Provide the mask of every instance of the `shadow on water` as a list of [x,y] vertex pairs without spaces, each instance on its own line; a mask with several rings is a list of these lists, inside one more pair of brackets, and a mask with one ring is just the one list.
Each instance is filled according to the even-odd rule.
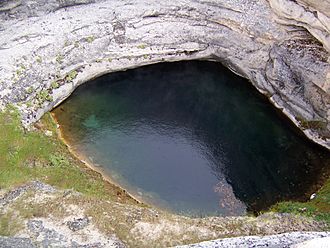
[[101,167],[121,185],[142,195],[153,203],[178,212],[206,215],[234,215],[263,210],[280,200],[305,200],[329,174],[330,157],[329,152],[314,144],[298,133],[288,120],[279,116],[275,109],[244,79],[240,78],[215,62],[193,62],[164,63],[104,76],[78,88],[73,95],[54,111],[67,141]]

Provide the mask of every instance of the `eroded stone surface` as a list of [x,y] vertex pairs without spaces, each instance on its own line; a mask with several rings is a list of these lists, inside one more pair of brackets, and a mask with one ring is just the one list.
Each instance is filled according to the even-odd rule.
[[[268,213],[255,217],[244,216],[238,217],[221,217],[189,218],[168,213],[158,209],[121,203],[114,201],[86,197],[74,191],[61,190],[40,182],[36,181],[12,189],[3,196],[7,203],[0,206],[0,215],[6,215],[10,223],[14,223],[12,227],[17,227],[10,238],[0,237],[0,247],[125,247],[168,247],[206,240],[247,235],[268,235],[289,232],[300,231],[301,236],[288,236],[297,243],[303,241],[300,237],[311,231],[315,232],[324,230],[325,224],[308,218],[296,216],[289,214]],[[271,238],[274,242],[289,241],[281,236]],[[14,192],[20,192],[15,198],[7,196]],[[252,237],[252,241],[258,243],[259,237]],[[308,236],[308,240],[316,236]],[[241,241],[246,240],[242,237]]]
[[293,232],[291,233],[286,233],[277,235],[263,236],[251,236],[232,238],[228,238],[220,240],[216,240],[203,242],[196,244],[187,245],[183,246],[177,246],[177,248],[211,248],[215,247],[220,248],[244,248],[248,247],[271,248],[278,248],[291,247],[297,248],[301,247],[301,242],[328,237],[330,237],[330,232]]
[[330,66],[328,62],[329,53],[304,29],[299,26],[278,24],[279,16],[274,13],[267,0],[187,0],[178,2],[149,0],[130,1],[112,0],[29,0],[7,0],[0,5],[0,84],[0,105],[4,106],[8,103],[14,103],[19,107],[23,115],[23,122],[26,126],[37,120],[45,113],[68,97],[77,86],[86,81],[109,72],[124,70],[158,62],[200,59],[219,61],[238,74],[249,79],[258,90],[264,94],[313,140],[329,148],[330,144]]

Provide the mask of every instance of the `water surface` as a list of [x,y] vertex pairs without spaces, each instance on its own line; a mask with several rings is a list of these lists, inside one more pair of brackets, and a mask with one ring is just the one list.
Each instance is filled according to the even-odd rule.
[[276,111],[247,81],[235,75],[218,64],[209,62],[182,62],[159,64],[104,76],[81,86],[61,105],[54,112],[61,126],[65,138],[75,150],[83,154],[118,183],[132,193],[140,195],[148,202],[181,213],[203,215],[234,215],[243,214],[249,211],[260,211],[280,200],[293,199],[306,199],[316,188],[329,171],[330,157],[328,152],[313,144],[300,134],[293,125],[280,115]]

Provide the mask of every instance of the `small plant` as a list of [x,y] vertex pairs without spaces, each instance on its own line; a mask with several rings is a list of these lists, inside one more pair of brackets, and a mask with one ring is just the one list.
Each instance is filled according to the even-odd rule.
[[66,40],[64,44],[65,47],[69,46],[70,44],[71,46],[71,42],[67,40]]
[[22,74],[22,70],[21,69],[17,69],[16,71],[16,75],[19,76]]
[[108,58],[108,62],[112,63],[110,62],[112,62],[112,58]]
[[54,89],[59,88],[60,85],[59,84],[57,81],[53,81],[51,84],[51,88]]
[[148,59],[150,57],[146,54],[143,55],[144,59]]
[[37,99],[38,99],[40,103],[42,103],[46,101],[52,101],[53,99],[51,95],[49,94],[47,90],[41,90],[37,95]]
[[144,49],[148,46],[145,44],[141,44],[136,47],[140,49]]
[[76,48],[80,47],[79,46],[79,41],[75,41],[74,46]]
[[95,37],[94,36],[90,36],[86,38],[86,40],[88,43],[92,43],[95,39]]
[[33,106],[31,105],[33,105],[31,101],[28,101],[26,104],[26,106],[29,108]]
[[66,77],[66,81],[70,82],[74,80],[77,76],[78,72],[76,70],[72,70],[74,71],[69,72],[67,76]]
[[64,59],[63,55],[59,54],[56,56],[56,62],[61,63],[59,64],[63,63],[63,59]]
[[42,64],[42,59],[39,55],[38,57],[37,55],[36,62],[40,64],[41,62]]
[[29,94],[33,93],[34,89],[31,85],[27,90],[28,95]]
[[103,61],[100,59],[96,59],[95,62],[97,63],[101,63]]

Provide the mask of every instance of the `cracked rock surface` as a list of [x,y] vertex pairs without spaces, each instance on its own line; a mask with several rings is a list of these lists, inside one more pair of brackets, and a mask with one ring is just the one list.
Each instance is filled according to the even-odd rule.
[[[81,84],[93,78],[112,72],[160,62],[200,59],[220,62],[236,73],[246,78],[278,108],[286,115],[310,138],[330,149],[330,68],[327,38],[328,26],[323,4],[327,7],[328,0],[321,4],[311,0],[297,1],[280,0],[185,0],[177,2],[169,1],[143,0],[136,1],[124,0],[7,0],[0,2],[0,107],[12,103],[19,107],[26,126],[36,121],[45,113],[64,100]],[[282,11],[298,8],[303,3],[309,7],[314,17],[301,11],[301,18],[289,16]]]

